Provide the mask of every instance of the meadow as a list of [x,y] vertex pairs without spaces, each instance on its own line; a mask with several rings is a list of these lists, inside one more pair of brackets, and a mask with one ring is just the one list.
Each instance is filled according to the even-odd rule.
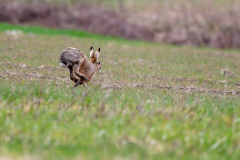
[[[0,159],[111,159],[115,160],[130,159],[240,159],[240,90],[239,75],[240,57],[239,50],[223,50],[204,47],[200,48],[181,46],[174,46],[142,41],[132,41],[119,38],[102,36],[81,31],[67,30],[56,30],[31,26],[16,26],[0,23],[0,144]],[[82,85],[74,88],[67,69],[59,66],[59,56],[62,50],[70,46],[78,48],[89,57],[89,49],[92,44],[96,48],[101,46],[101,53],[99,59],[102,64],[102,71],[98,72],[85,90]],[[231,72],[231,76],[221,75],[221,69],[226,69]]]

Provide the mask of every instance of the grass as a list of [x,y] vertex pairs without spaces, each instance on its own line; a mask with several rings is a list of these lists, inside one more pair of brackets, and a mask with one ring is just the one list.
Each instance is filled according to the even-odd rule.
[[45,28],[40,26],[32,26],[24,25],[26,26],[20,25],[13,25],[6,23],[1,23],[0,26],[1,24],[0,32],[2,32],[2,33],[9,30],[14,30],[29,34],[34,33],[32,34],[41,35],[50,35],[48,36],[64,35],[73,37],[90,38],[94,38],[99,39],[104,38],[104,40],[109,40],[107,41],[114,40],[122,40],[122,38],[115,37],[109,36],[103,36],[98,34],[94,34],[92,33],[79,30],[78,31],[74,30],[70,30],[64,29],[58,30],[49,28]]
[[[200,48],[164,45],[139,41],[131,41],[100,36],[78,31],[58,30],[52,30],[39,27],[28,27],[0,24],[0,64],[0,158],[17,159],[149,159],[240,159],[240,137],[240,119],[239,78],[240,72],[238,68],[240,64],[238,50],[219,50],[208,48]],[[82,86],[72,89],[73,84],[69,79],[69,73],[67,69],[59,67],[59,55],[63,49],[69,46],[77,47],[89,56],[89,49],[91,45],[101,48],[100,60],[103,65],[102,72],[98,73],[85,90]],[[232,77],[221,77],[220,70],[227,67],[236,76]],[[17,36],[7,35],[4,30],[21,29],[24,33]],[[234,90],[236,94],[223,93],[220,91],[230,91]],[[218,91],[220,92],[206,92],[210,90]],[[225,79],[226,83],[219,83]],[[198,90],[188,89],[192,87]]]

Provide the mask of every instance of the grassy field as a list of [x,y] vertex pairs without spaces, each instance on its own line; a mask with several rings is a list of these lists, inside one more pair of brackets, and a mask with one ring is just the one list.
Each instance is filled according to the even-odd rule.
[[[240,159],[240,90],[239,75],[240,57],[239,50],[219,50],[207,48],[199,48],[164,45],[140,41],[131,41],[81,32],[44,29],[40,27],[30,27],[12,26],[5,24],[0,24],[0,141],[0,159],[111,159],[115,160],[128,159]],[[70,81],[68,69],[59,67],[59,55],[63,49],[70,46],[79,48],[89,57],[89,49],[92,44],[96,48],[101,46],[101,54],[99,58],[103,66],[101,72],[97,74],[85,89],[81,86],[73,88],[74,84]],[[234,76],[225,77],[221,75],[221,69],[227,68]],[[17,29],[23,31],[13,34],[4,32],[8,29]]]

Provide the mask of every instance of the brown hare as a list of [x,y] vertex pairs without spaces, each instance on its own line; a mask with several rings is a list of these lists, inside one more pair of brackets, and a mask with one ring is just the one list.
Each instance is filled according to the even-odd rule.
[[[101,69],[101,64],[98,60],[98,58],[100,54],[100,47],[95,53],[93,45],[92,47],[91,45],[90,52],[90,60],[92,61],[89,61],[87,57],[84,53],[79,50],[75,48],[69,47],[63,50],[61,54],[60,55],[60,65],[64,67],[68,67],[70,72],[70,79],[76,83],[74,86],[75,87],[82,84],[85,86],[83,87],[87,87],[87,82],[88,82],[92,79],[93,75]],[[76,79],[74,75],[73,76],[73,71],[79,78],[80,79]]]

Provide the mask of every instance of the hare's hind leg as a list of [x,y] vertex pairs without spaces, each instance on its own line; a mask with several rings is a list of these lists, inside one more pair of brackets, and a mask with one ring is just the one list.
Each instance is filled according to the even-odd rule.
[[79,78],[74,86],[75,87],[77,87],[79,85],[84,84],[85,89],[86,87],[86,83],[85,85],[86,82],[84,81],[89,79],[83,75],[83,74],[79,72],[80,70],[80,68],[84,60],[85,59],[81,59],[74,65],[73,69],[75,73]]
[[87,82],[81,80],[83,79],[79,78],[78,82],[73,86],[76,87],[79,85],[82,85],[83,83],[84,88],[87,88]]
[[78,87],[76,86],[83,84],[82,79],[80,77],[74,86],[74,87]]
[[76,83],[78,80],[74,77],[73,73],[73,69],[70,65],[68,68],[69,68],[70,75],[70,79],[74,82]]
[[85,59],[82,59],[78,61],[77,66],[78,67],[74,67],[74,70],[75,74],[83,80],[88,80],[88,78],[81,73],[80,72],[80,68],[84,60]]

